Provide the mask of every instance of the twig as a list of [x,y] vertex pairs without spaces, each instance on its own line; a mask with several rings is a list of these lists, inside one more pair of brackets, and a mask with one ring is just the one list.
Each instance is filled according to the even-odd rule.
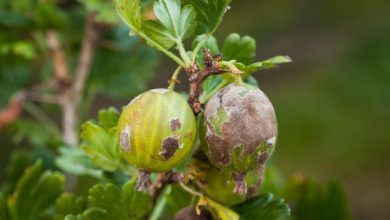
[[168,89],[172,91],[174,90],[176,83],[178,83],[178,81],[179,83],[178,76],[180,73],[182,69],[182,68],[180,65],[175,71],[171,78],[169,82],[169,86]]
[[[78,63],[76,68],[72,85],[62,94],[63,126],[63,136],[64,140],[68,145],[73,146],[77,146],[79,141],[78,136],[78,131],[77,127],[79,120],[80,116],[78,110],[82,99],[86,81],[90,72],[90,70],[96,45],[100,34],[97,27],[97,23],[95,21],[95,13],[91,13],[87,15],[86,22],[85,31],[79,58]],[[68,174],[67,179],[66,187],[67,191],[71,191],[74,187],[77,181],[76,177]]]
[[31,91],[27,93],[27,98],[30,100],[44,103],[53,104],[61,104],[61,98],[57,95],[52,95],[42,94],[38,92]]
[[68,86],[70,82],[70,77],[67,60],[64,52],[59,41],[57,33],[55,31],[49,30],[51,31],[46,32],[46,41],[49,48],[50,49],[53,61],[53,66],[56,78],[59,83],[61,87],[66,86]]
[[73,91],[78,97],[84,89],[86,80],[89,74],[92,61],[93,60],[93,56],[99,36],[99,32],[97,28],[97,25],[95,21],[95,14],[90,12],[87,16],[85,32],[79,59],[77,67],[75,73],[75,77],[73,83]]
[[189,79],[190,87],[189,93],[189,97],[188,101],[193,111],[196,115],[200,113],[203,107],[199,100],[199,97],[201,93],[202,85],[208,76],[223,73],[225,72],[216,61],[218,61],[222,58],[219,56],[213,57],[209,49],[204,49],[203,52],[204,57],[203,59],[204,65],[204,69],[199,69],[198,65],[193,64],[188,68],[186,68],[187,75]]

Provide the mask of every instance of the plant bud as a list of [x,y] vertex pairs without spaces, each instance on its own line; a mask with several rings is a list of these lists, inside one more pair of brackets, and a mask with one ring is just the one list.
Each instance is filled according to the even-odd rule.
[[201,127],[201,135],[203,150],[212,164],[222,170],[226,170],[231,172],[235,181],[235,187],[234,192],[241,195],[246,194],[247,190],[245,179],[247,172],[262,167],[273,151],[277,136],[277,122],[273,106],[265,94],[259,89],[248,84],[237,85],[233,83],[222,89],[210,99],[205,108],[202,126]]
[[150,172],[165,172],[170,170],[183,161],[190,152],[193,146],[196,135],[196,122],[192,111],[186,101],[178,94],[172,91],[165,89],[155,89],[146,92],[133,99],[123,110],[118,123],[118,133],[121,149],[127,161],[131,164],[139,169],[139,181],[136,188],[139,190],[148,185]]

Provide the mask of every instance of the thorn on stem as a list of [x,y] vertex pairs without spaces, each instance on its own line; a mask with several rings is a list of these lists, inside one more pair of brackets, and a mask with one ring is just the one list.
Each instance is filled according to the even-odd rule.
[[135,187],[136,191],[140,192],[149,186],[151,182],[150,177],[151,172],[146,170],[140,169],[138,171],[139,178],[137,183]]
[[237,194],[238,195],[243,195],[247,194],[247,186],[245,181],[246,173],[244,172],[234,172],[233,174],[233,178],[235,182],[235,187],[233,191],[233,193]]

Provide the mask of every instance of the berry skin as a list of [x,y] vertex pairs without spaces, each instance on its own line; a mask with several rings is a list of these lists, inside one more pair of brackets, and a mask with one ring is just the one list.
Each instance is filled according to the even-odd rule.
[[263,178],[263,169],[260,169],[248,172],[245,178],[245,180],[248,185],[248,191],[247,195],[236,195],[233,191],[235,184],[232,174],[226,170],[220,170],[209,163],[195,159],[193,159],[190,164],[190,169],[192,175],[197,177],[199,184],[198,185],[205,194],[214,200],[223,205],[228,206],[232,206],[240,203],[256,195],[260,186],[261,186]]
[[234,192],[237,194],[246,194],[247,190],[245,178],[247,172],[262,167],[273,152],[277,136],[277,122],[273,106],[265,94],[259,89],[250,85],[243,83],[239,85],[232,83],[221,90],[209,100],[205,107],[201,129],[201,137],[203,150],[211,163],[220,169],[232,172],[236,185]]
[[121,149],[127,161],[131,164],[139,169],[139,183],[136,188],[139,190],[148,185],[150,172],[165,172],[170,170],[183,161],[192,149],[196,135],[196,122],[192,111],[186,101],[178,94],[172,91],[165,89],[156,89],[145,92],[134,99],[124,108],[118,122],[118,129],[117,131],[120,142]]

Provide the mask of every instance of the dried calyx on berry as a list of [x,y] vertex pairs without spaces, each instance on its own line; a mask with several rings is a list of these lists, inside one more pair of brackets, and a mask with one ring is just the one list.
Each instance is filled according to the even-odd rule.
[[196,135],[196,125],[195,118],[192,111],[186,101],[179,94],[167,89],[155,89],[146,92],[133,99],[128,105],[124,107],[118,123],[118,128],[117,132],[122,152],[128,162],[139,169],[139,180],[136,189],[140,191],[150,183],[149,176],[151,172],[165,172],[170,170],[184,160],[191,151]]
[[277,134],[277,122],[273,106],[265,94],[259,88],[240,82],[242,83],[233,83],[222,89],[208,101],[205,107],[201,129],[201,135],[203,150],[211,163],[220,169],[231,172],[235,183],[234,193],[241,195],[247,193],[247,188],[245,178],[248,172],[262,167],[273,151],[276,142]]

